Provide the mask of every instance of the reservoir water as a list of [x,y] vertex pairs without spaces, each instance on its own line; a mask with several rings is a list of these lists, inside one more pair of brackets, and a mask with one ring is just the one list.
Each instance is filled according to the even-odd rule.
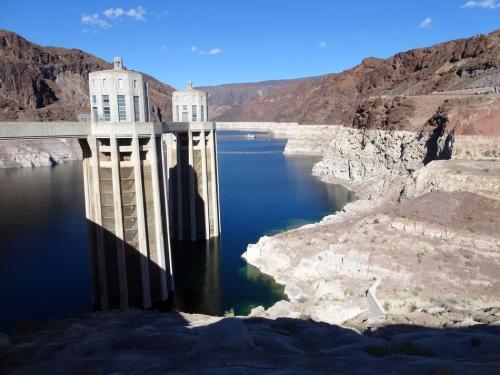
[[[262,305],[268,307],[283,297],[283,287],[243,262],[240,257],[249,243],[255,243],[261,236],[315,221],[339,209],[354,198],[353,194],[341,186],[322,183],[310,175],[313,164],[319,159],[311,157],[282,155],[287,140],[269,138],[262,135],[250,140],[239,132],[219,132],[218,137],[222,237],[218,240],[192,244],[175,244],[174,266],[176,289],[175,306],[178,310],[221,315],[232,308],[238,314],[248,313],[252,306]],[[92,311],[91,298],[92,286],[85,217],[81,162],[72,162],[55,167],[47,167],[0,170],[0,331],[11,331],[15,326],[30,322],[71,317]]]

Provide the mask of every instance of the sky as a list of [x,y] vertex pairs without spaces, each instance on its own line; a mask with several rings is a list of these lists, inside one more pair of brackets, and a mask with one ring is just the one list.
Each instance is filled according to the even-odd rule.
[[231,0],[212,1],[96,0],[79,1],[61,0],[44,1],[2,0],[0,8],[0,28],[16,32],[36,44],[80,49],[109,61],[121,55],[127,68],[147,73],[177,88],[183,88],[190,79],[198,86],[304,77],[337,72],[353,67],[366,57],[388,57],[398,52],[482,33],[488,33],[500,27],[500,0],[359,0],[355,1],[299,0]]

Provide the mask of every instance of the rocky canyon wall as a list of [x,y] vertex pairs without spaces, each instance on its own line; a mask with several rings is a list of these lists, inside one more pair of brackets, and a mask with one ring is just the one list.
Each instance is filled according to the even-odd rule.
[[51,166],[73,160],[82,160],[82,152],[77,139],[39,139],[37,140],[4,140],[0,141],[0,168],[32,167],[45,166]]

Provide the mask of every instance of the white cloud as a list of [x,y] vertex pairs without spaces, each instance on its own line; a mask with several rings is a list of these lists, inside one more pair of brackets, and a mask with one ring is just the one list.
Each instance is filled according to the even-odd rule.
[[136,8],[133,8],[127,11],[126,14],[128,16],[138,21],[145,21],[146,10],[141,6],[137,6]]
[[109,23],[102,19],[100,17],[97,13],[96,13],[89,15],[84,13],[81,17],[81,23],[85,25],[88,25],[100,28],[105,29],[110,27]]
[[497,0],[481,0],[477,1],[469,1],[467,2],[463,5],[461,7],[466,9],[480,7],[478,8],[491,9],[500,9],[500,2]]
[[327,42],[325,41],[320,41],[319,43],[319,47],[322,48],[326,48],[327,44]]
[[432,24],[432,19],[431,17],[427,17],[420,23],[419,28],[424,29],[430,29]]
[[219,48],[213,48],[207,51],[208,50],[199,49],[197,46],[193,45],[190,49],[192,53],[198,54],[201,55],[218,55],[223,53],[223,50]]
[[145,8],[141,6],[137,6],[136,8],[132,8],[128,10],[124,10],[124,9],[119,7],[117,8],[110,8],[103,11],[103,15],[108,18],[114,20],[127,16],[137,21],[144,21],[146,20],[145,16],[147,12]]
[[121,8],[110,8],[106,10],[103,13],[106,17],[112,19],[116,19],[124,15],[125,13],[125,11]]
[[209,50],[208,54],[213,55],[218,55],[222,53],[223,51],[220,49],[218,48],[214,48]]
[[[90,14],[83,14],[81,17],[81,23],[96,28],[106,29],[111,27],[111,25],[105,18],[109,20],[116,21],[124,17],[128,17],[134,20],[139,21],[146,21],[145,17],[147,13],[145,8],[141,6],[137,6],[137,7],[126,10],[120,7],[112,7],[107,9],[102,12],[103,18],[98,13]],[[89,32],[91,29],[85,29],[84,32]],[[160,15],[164,15],[163,11]]]

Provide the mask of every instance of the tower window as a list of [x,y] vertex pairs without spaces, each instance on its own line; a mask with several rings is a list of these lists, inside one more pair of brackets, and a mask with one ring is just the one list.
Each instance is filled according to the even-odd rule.
[[102,96],[103,112],[103,117],[104,121],[109,121],[111,120],[110,111],[110,106],[109,95],[104,95]]
[[201,119],[199,120],[204,121],[205,121],[205,106],[203,105],[201,105],[201,117],[200,115]]
[[176,105],[176,121],[178,122],[180,121],[179,114],[179,105]]
[[118,117],[119,121],[126,121],[126,112],[125,95],[119,95],[117,96],[118,110]]
[[144,121],[147,122],[149,121],[149,99],[148,94],[149,96],[149,90],[147,82],[145,82],[144,85],[144,89],[146,93],[144,96],[144,117],[145,117]]
[[136,89],[137,87],[137,80],[134,80],[133,83],[133,88]]
[[118,79],[118,86],[119,88],[123,88],[123,80],[122,79]]
[[133,97],[134,111],[134,120],[137,122],[141,121],[140,120],[140,113],[139,100],[139,96],[135,96]]
[[188,107],[187,105],[183,105],[182,108],[182,122],[187,122],[189,121],[188,114]]
[[192,120],[193,122],[197,121],[197,107],[196,105],[192,105]]
[[97,102],[96,95],[92,95],[92,104],[95,105],[96,105]]

